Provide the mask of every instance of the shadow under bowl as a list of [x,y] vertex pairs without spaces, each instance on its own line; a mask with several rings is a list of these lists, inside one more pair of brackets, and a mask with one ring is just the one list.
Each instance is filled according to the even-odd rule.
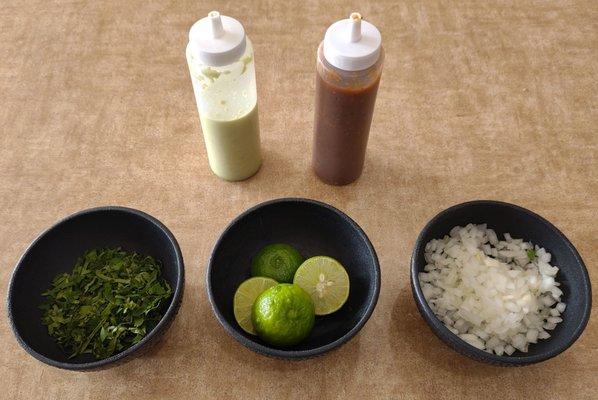
[[[94,370],[106,368],[141,354],[155,344],[171,324],[179,308],[182,299],[184,280],[184,263],[178,243],[171,232],[157,219],[140,211],[123,207],[110,206],[83,210],[60,221],[44,232],[30,245],[16,265],[12,276],[8,293],[8,315],[14,333],[20,345],[35,358],[47,364],[60,368],[72,370]],[[164,307],[164,314],[158,324],[138,343],[105,359],[98,360],[90,354],[83,355],[70,359],[66,351],[59,347],[42,323],[42,312],[38,307],[46,299],[40,294],[50,288],[53,278],[62,273],[71,272],[77,259],[89,249],[120,246],[123,250],[151,256],[162,263],[162,276],[173,289],[173,295]]]
[[[309,199],[282,198],[260,204],[246,211],[231,222],[215,245],[208,268],[207,279],[207,291],[215,316],[227,332],[239,342],[257,353],[278,358],[299,359],[320,355],[349,341],[365,324],[374,310],[380,292],[380,270],[375,250],[364,232],[351,218],[330,205]],[[236,290],[243,281],[251,277],[251,260],[261,248],[272,243],[286,243],[292,245],[306,258],[318,255],[327,255],[340,261],[347,271],[350,279],[350,293],[347,301],[339,311],[326,316],[317,316],[314,328],[308,337],[299,344],[285,348],[272,346],[242,330],[235,320],[233,309],[233,298]]]
[[[554,357],[567,349],[577,340],[588,323],[591,307],[591,287],[587,270],[578,252],[564,234],[544,218],[524,208],[508,203],[486,200],[481,200],[459,204],[449,208],[436,215],[423,229],[417,239],[411,261],[411,285],[414,298],[421,315],[438,337],[457,352],[479,361],[502,366],[520,366],[540,362]],[[556,280],[561,283],[560,289],[564,292],[561,300],[568,305],[562,316],[563,320],[551,333],[551,338],[530,345],[527,353],[516,351],[511,356],[491,354],[470,345],[448,330],[445,326],[435,315],[425,299],[420,286],[418,274],[423,271],[426,264],[424,256],[425,247],[429,240],[443,238],[454,226],[464,226],[470,223],[479,224],[485,223],[498,234],[499,240],[503,240],[503,233],[510,233],[513,238],[521,238],[546,249],[552,256],[551,264],[559,268]]]

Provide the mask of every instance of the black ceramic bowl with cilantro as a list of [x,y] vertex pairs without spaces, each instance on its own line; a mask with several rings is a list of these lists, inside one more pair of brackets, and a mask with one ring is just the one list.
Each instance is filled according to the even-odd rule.
[[148,349],[162,336],[176,315],[182,298],[184,278],[184,267],[181,252],[174,236],[163,224],[153,217],[140,211],[122,207],[102,207],[82,211],[66,218],[42,233],[28,248],[15,267],[8,292],[8,312],[12,328],[18,341],[25,350],[39,360],[53,366],[74,370],[90,370],[104,368],[133,357]]

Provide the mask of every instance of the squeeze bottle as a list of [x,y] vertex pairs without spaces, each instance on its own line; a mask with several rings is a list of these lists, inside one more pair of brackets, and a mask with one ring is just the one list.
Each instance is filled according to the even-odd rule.
[[326,183],[334,185],[345,185],[357,180],[362,173],[370,127],[373,115],[376,97],[381,75],[384,56],[380,33],[376,27],[363,19],[359,13],[352,13],[349,18],[338,21],[329,27],[322,42],[319,46],[317,54],[316,93],[312,166],[317,176]]
[[252,45],[241,23],[235,19],[213,11],[197,22],[190,29],[186,54],[210,166],[213,172],[219,177],[228,181],[237,181],[246,179],[255,174],[261,166],[260,144],[255,71]]

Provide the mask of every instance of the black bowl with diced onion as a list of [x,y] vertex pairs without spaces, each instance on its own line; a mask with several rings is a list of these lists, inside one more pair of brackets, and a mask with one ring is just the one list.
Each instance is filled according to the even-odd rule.
[[[456,351],[476,360],[503,366],[519,366],[541,362],[556,356],[568,348],[578,339],[585,328],[589,319],[591,307],[591,286],[587,270],[578,252],[562,232],[544,218],[526,209],[512,204],[497,201],[481,200],[459,204],[449,208],[436,215],[423,229],[417,239],[411,261],[411,285],[416,304],[423,318],[439,338]],[[437,316],[426,299],[431,298],[429,286],[423,291],[431,266],[426,271],[426,245],[434,239],[440,239],[450,234],[452,229],[457,226],[465,227],[469,224],[487,224],[503,241],[505,232],[514,238],[520,238],[539,246],[551,254],[550,264],[559,268],[555,278],[557,286],[551,286],[555,293],[560,296],[560,301],[550,305],[557,311],[545,321],[550,337],[544,339],[531,336],[535,343],[527,344],[523,348],[526,352],[515,349],[498,355],[490,348],[483,349],[487,341],[481,346],[475,337],[469,338],[458,331],[454,325],[445,325],[447,314]],[[483,249],[486,254],[492,257],[491,249]],[[537,256],[532,247],[530,257]],[[437,276],[443,272],[437,269]],[[522,266],[525,260],[520,260]]]

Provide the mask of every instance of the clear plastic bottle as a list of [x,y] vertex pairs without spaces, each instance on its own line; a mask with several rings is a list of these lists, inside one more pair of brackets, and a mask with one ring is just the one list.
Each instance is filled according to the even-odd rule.
[[334,185],[345,185],[357,180],[362,173],[369,134],[384,57],[384,52],[381,42],[381,35],[375,26],[361,19],[361,15],[353,12],[348,19],[338,21],[329,27],[323,40],[318,49],[313,153],[312,166],[317,176],[326,183]]
[[196,22],[191,28],[186,54],[210,166],[213,172],[222,179],[232,181],[247,179],[258,171],[261,165],[261,159],[254,59],[251,41],[246,36],[243,26],[236,20],[213,11],[208,16]]

